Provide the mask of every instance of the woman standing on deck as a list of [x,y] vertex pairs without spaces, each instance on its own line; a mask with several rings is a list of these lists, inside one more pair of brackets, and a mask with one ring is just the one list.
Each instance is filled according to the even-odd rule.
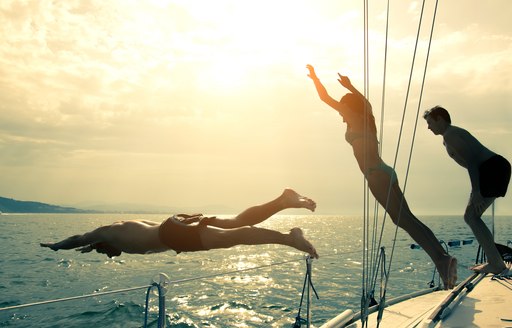
[[396,172],[382,160],[379,154],[375,120],[370,102],[352,85],[348,77],[338,73],[340,84],[351,92],[342,97],[339,102],[329,95],[317,76],[313,66],[307,65],[309,72],[308,76],[312,79],[321,100],[337,111],[347,125],[345,139],[352,147],[354,155],[372,193],[377,200],[387,211],[394,223],[406,231],[429,255],[437,267],[446,289],[454,288],[457,278],[457,260],[447,254],[431,230],[419,220],[412,213],[398,184]]

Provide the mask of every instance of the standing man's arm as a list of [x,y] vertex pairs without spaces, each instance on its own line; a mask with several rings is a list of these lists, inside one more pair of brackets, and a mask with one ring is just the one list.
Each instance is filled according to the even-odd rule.
[[449,131],[449,133],[444,134],[444,141],[449,155],[460,165],[467,169],[470,178],[472,190],[471,191],[473,205],[479,208],[484,205],[484,201],[480,192],[479,169],[480,164],[475,153],[473,138],[467,131],[460,129]]

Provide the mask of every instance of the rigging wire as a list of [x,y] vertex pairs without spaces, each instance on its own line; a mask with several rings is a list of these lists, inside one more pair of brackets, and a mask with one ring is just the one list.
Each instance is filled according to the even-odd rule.
[[[379,152],[379,156],[382,156],[383,144],[384,129],[385,105],[386,78],[387,76],[387,59],[388,47],[389,25],[390,1],[388,0],[386,7],[386,19],[385,36],[384,51],[382,91],[381,100],[381,114],[380,125],[379,146],[378,150]],[[379,204],[377,200],[375,200],[374,215],[374,226],[372,238],[372,248],[377,251],[380,247],[380,240],[377,244],[377,231],[379,212]],[[377,275],[377,258],[378,254],[373,252],[372,256],[374,263],[373,267],[375,268],[372,272],[371,287],[374,291],[376,285]],[[391,188],[388,188],[388,192],[387,197],[389,198],[391,192]],[[384,213],[384,217],[387,213],[387,205]]]
[[[403,190],[404,196],[407,182],[410,165],[412,157],[412,154],[416,132],[419,109],[421,105],[421,100],[423,92],[423,88],[425,83],[425,79],[428,62],[429,55],[430,51],[430,47],[432,39],[434,26],[437,9],[438,0],[436,0],[436,4],[432,24],[429,40],[429,44],[425,64],[420,96],[420,101],[419,101],[416,119],[411,146],[408,163]],[[418,29],[418,33],[416,41],[412,65],[409,79],[408,92],[407,90],[406,100],[402,120],[402,127],[404,120],[406,110],[409,93],[410,86],[412,78],[412,74],[414,69],[414,65],[419,37],[424,10],[425,0],[423,2],[420,18],[420,23]],[[393,256],[394,246],[396,242],[396,237],[398,229],[398,224],[395,230],[395,236],[391,255],[390,260]],[[395,155],[395,165],[397,160],[398,155],[398,151],[399,145],[397,145],[397,151]],[[402,128],[400,130],[400,136],[402,132]],[[399,219],[400,221],[400,214]]]
[[[363,290],[361,305],[361,319],[363,326],[367,323],[367,310],[370,305],[374,305],[375,301],[374,296],[379,264],[380,262],[377,243],[377,232],[379,213],[379,203],[375,198],[373,209],[373,221],[371,229],[369,215],[364,215],[364,226],[366,231],[363,235],[363,240],[365,241],[366,249],[371,249],[371,252],[364,252],[365,262],[368,266],[364,266],[367,272],[363,272],[363,279],[365,283]],[[364,0],[364,33],[365,37],[364,48],[364,91],[365,98],[369,100],[369,70],[368,23],[368,1]],[[386,11],[386,31],[385,44],[384,67],[381,113],[380,131],[378,151],[380,157],[382,152],[385,88],[387,61],[387,51],[389,24],[389,0],[388,0]],[[368,188],[365,184],[364,210],[365,214],[369,212],[369,195]],[[366,102],[365,104],[364,127],[365,136],[367,135],[369,118],[366,114]],[[367,138],[364,138],[364,147],[367,148]],[[364,167],[366,167],[366,152],[364,152],[364,159],[365,163]],[[391,192],[391,185],[388,191],[388,199]],[[369,230],[373,233],[370,235]],[[386,215],[387,211],[383,213]],[[387,209],[387,203],[385,207]]]
[[[437,15],[438,0],[436,0],[430,32],[429,40],[424,69],[418,106],[416,115],[416,119],[413,133],[408,161],[403,190],[401,204],[399,212],[398,221],[395,230],[395,234],[393,240],[393,245],[391,251],[388,268],[387,272],[390,272],[393,256],[394,254],[398,230],[398,224],[401,217],[401,213],[402,205],[404,200],[410,166],[412,159],[413,148],[417,129],[417,124],[419,112],[421,105],[421,101],[423,93],[430,51],[435,23],[435,19]],[[402,133],[404,119],[408,101],[413,70],[414,70],[415,61],[418,44],[419,36],[423,19],[425,0],[423,0],[422,6],[414,52],[406,97],[402,119],[402,125],[400,131],[400,137]],[[389,273],[386,277],[384,289],[384,301],[387,287],[389,280]],[[399,137],[394,163],[394,167],[396,164],[400,142],[400,138]],[[381,304],[382,307],[385,304]]]
[[[385,303],[385,297],[395,246],[402,206],[404,201],[406,185],[411,163],[414,142],[416,133],[418,117],[420,108],[428,62],[438,4],[438,0],[436,0],[429,40],[428,48],[421,87],[420,98],[417,111],[412,141],[410,149],[408,162],[405,180],[395,232],[389,264],[385,277],[384,289],[381,293],[381,302]],[[363,292],[361,306],[361,320],[364,327],[367,322],[366,312],[369,302],[368,295],[373,293],[375,289],[378,272],[377,267],[379,264],[376,253],[372,253],[369,260],[368,253],[363,250]],[[363,243],[367,249],[379,249],[382,241],[387,212],[392,185],[390,184],[388,191],[388,195],[379,238],[378,243],[376,236],[379,203],[375,202],[374,217],[374,227],[372,244],[369,248],[368,234],[369,225],[367,215],[367,201],[368,193],[366,187],[364,191],[364,214]],[[415,44],[413,57],[400,128],[393,166],[393,170],[395,170],[404,126],[405,116],[407,109],[416,56],[425,6],[425,0],[424,0],[422,6]],[[389,17],[390,9],[388,0],[386,14],[386,27],[384,57],[383,86],[381,104],[381,115],[379,143],[379,155],[382,156],[383,126],[387,64]],[[368,28],[368,2],[365,0],[364,5],[364,75],[365,80],[364,87],[365,97],[369,100],[369,90],[368,46],[367,42]],[[365,116],[365,129],[367,128],[366,115]],[[371,272],[370,277],[364,277]]]
[[[367,181],[363,174],[363,240],[362,260],[363,264],[362,284],[361,307],[361,320],[364,326],[368,316],[367,313],[369,298],[369,292],[368,288],[369,284],[369,275],[371,263],[369,260],[369,237],[369,198],[370,200]],[[368,57],[369,53],[368,46],[368,1],[364,0],[363,3],[363,26],[364,24],[363,33],[364,44],[363,63],[364,81],[363,94],[365,99],[369,99],[369,72]],[[368,126],[368,117],[367,113],[368,109],[368,105],[367,101],[364,101],[363,114],[363,131],[367,136]],[[366,167],[367,157],[364,151],[363,163],[363,167]],[[363,146],[366,150],[368,141],[366,137],[363,140]]]

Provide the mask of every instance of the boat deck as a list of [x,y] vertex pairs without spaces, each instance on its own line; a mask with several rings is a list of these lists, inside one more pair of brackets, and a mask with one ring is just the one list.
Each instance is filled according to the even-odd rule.
[[492,279],[492,275],[487,275],[479,282],[477,286],[462,299],[455,310],[434,327],[512,327],[512,279]]
[[[447,327],[512,327],[512,279],[493,279],[493,275],[475,274],[450,291],[435,291],[424,295],[411,297],[391,305],[384,309],[383,315],[379,327],[383,328],[416,327],[430,327],[434,328]],[[360,320],[347,325],[340,322],[344,321],[336,318],[322,326],[322,328],[351,327],[349,328],[362,327]],[[377,313],[371,313],[366,327],[377,327],[376,321]]]

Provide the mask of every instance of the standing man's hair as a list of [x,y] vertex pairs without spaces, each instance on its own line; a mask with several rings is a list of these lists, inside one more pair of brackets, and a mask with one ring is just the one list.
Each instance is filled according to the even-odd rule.
[[437,121],[439,118],[443,118],[447,123],[451,124],[451,119],[449,114],[447,110],[444,108],[440,106],[436,106],[426,111],[425,112],[423,116],[424,119],[428,119],[426,118],[431,117]]

